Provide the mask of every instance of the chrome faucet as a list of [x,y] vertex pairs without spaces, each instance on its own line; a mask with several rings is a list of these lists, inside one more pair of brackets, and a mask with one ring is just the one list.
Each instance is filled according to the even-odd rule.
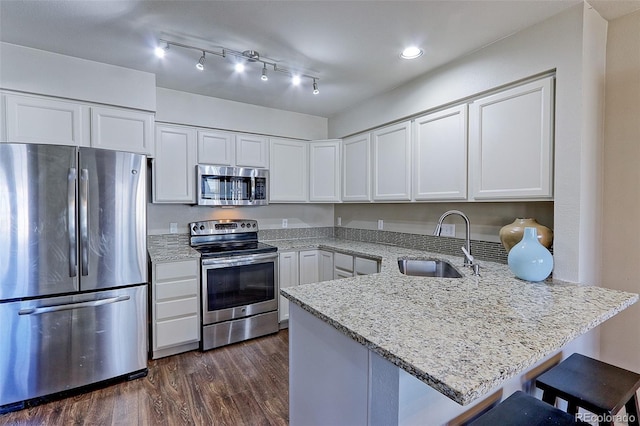
[[455,214],[460,216],[464,219],[466,226],[466,252],[464,258],[464,266],[466,266],[476,269],[474,268],[473,257],[471,254],[470,239],[470,222],[468,218],[462,211],[456,210],[449,210],[442,214],[434,231],[434,236],[440,236],[443,220],[450,215]]

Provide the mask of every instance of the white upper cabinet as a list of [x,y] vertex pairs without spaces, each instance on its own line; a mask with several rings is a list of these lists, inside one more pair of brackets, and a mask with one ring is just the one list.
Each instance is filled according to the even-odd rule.
[[342,201],[371,201],[371,144],[370,133],[367,133],[343,139],[342,190]]
[[376,130],[372,133],[373,139],[373,200],[409,201],[411,197],[411,122],[408,121]]
[[549,77],[494,94],[473,102],[470,106],[469,152],[470,170],[469,183],[472,199],[479,200],[522,199],[551,199],[553,194],[552,188],[553,152],[553,79]]
[[235,154],[235,136],[233,133],[218,131],[211,131],[199,130],[198,135],[197,156],[199,164],[208,164],[226,166],[235,166],[236,157]]
[[462,200],[467,198],[467,105],[465,104],[426,115],[415,119],[413,126],[413,147],[414,151],[413,162],[414,171],[413,196],[414,200]]
[[91,146],[99,148],[132,152],[154,156],[153,146],[154,115],[150,113],[113,108],[99,107],[91,107]]
[[264,136],[243,134],[236,134],[235,160],[236,166],[240,167],[269,168],[269,142],[268,138]]
[[195,170],[197,149],[196,144],[196,130],[191,127],[167,125],[156,125],[156,132],[155,148],[156,156],[153,163],[153,203],[181,203],[190,204],[196,202],[195,184],[196,178]]
[[6,94],[5,99],[4,129],[2,136],[7,142],[13,142],[47,144],[57,144],[79,146],[90,146],[89,121],[89,107],[76,103],[40,97]]
[[269,173],[270,191],[270,202],[306,202],[308,198],[308,142],[272,138],[270,141],[270,169]]
[[309,146],[309,180],[310,184],[309,193],[309,200],[312,202],[340,202],[341,148],[341,140],[313,141]]

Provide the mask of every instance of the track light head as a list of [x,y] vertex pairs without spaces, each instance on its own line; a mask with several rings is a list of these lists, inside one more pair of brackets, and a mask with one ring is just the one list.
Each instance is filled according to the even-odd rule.
[[266,63],[265,63],[262,70],[261,80],[263,81],[267,81],[268,79],[267,72]]
[[203,51],[201,56],[197,64],[196,63],[196,68],[201,71],[205,70],[204,69],[205,56],[205,52]]
[[245,71],[245,66],[243,62],[237,62],[235,65],[235,71],[240,73]]
[[160,58],[164,58],[166,52],[169,48],[169,44],[165,42],[161,42],[155,49],[154,51],[156,56]]
[[315,95],[319,94],[318,84],[317,83],[316,79],[313,79],[313,94]]
[[294,86],[298,86],[299,85],[301,80],[299,75],[293,75],[291,81]]

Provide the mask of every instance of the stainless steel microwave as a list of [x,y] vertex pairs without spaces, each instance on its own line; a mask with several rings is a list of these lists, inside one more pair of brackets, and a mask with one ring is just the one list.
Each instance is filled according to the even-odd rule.
[[262,169],[216,166],[210,165],[197,165],[197,205],[220,206],[255,206],[268,204],[268,170]]

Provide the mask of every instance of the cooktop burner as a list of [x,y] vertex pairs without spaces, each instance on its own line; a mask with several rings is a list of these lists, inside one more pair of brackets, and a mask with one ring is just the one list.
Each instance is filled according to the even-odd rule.
[[189,223],[191,237],[190,242],[191,246],[200,252],[202,258],[258,254],[277,251],[277,247],[262,243],[258,241],[258,232],[257,221],[244,219],[225,219],[221,220],[213,220]]

